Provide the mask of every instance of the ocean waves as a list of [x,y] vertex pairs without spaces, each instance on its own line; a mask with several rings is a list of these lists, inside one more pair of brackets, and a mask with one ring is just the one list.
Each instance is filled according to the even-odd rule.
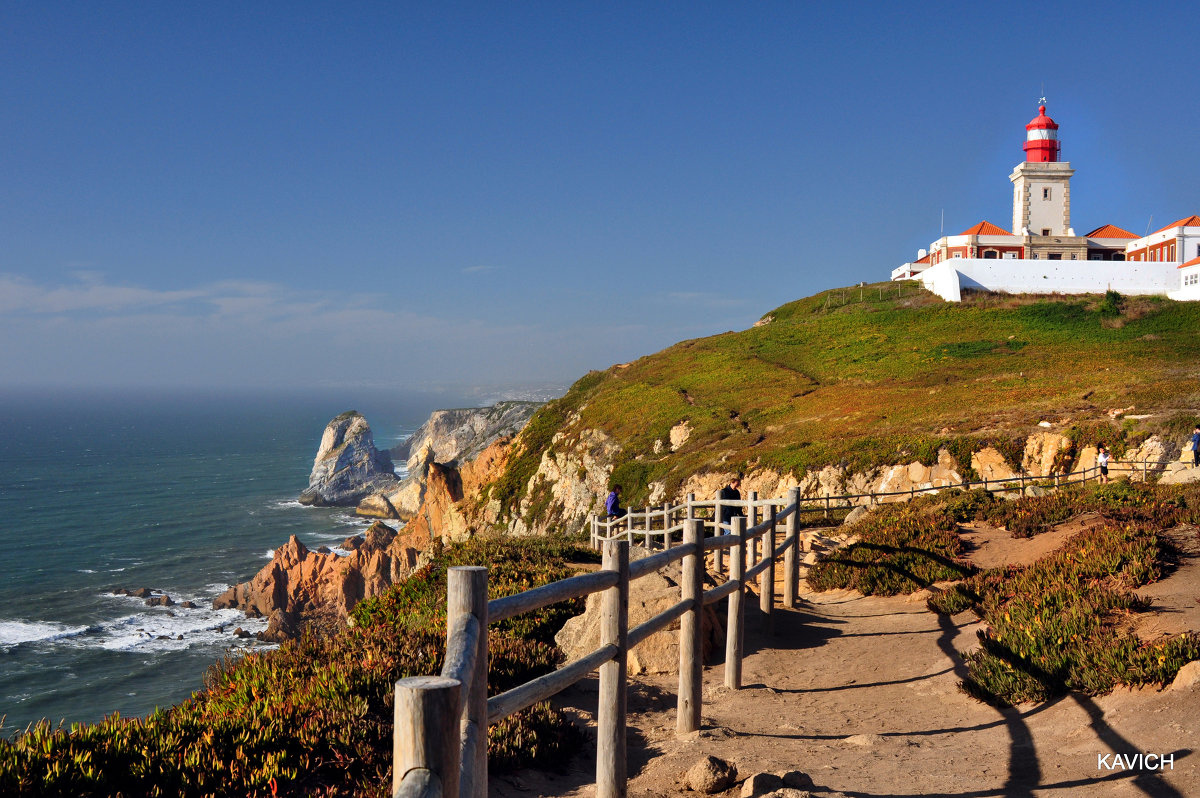
[[[112,606],[110,616],[87,625],[74,625],[52,621],[21,619],[0,619],[0,652],[8,653],[18,648],[33,648],[51,652],[64,649],[118,651],[154,653],[202,648],[217,650],[264,646],[252,636],[266,628],[267,620],[246,617],[239,609],[211,609],[211,597],[193,597],[204,603],[196,606],[145,607],[143,600],[124,596],[103,596]],[[233,634],[238,627],[252,637],[240,638]]]

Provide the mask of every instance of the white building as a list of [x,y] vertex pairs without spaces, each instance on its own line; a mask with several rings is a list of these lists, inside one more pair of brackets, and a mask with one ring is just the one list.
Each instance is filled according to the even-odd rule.
[[[930,290],[950,301],[960,301],[962,291],[971,289],[1015,293],[1102,293],[1110,289],[1125,294],[1167,294],[1176,299],[1200,299],[1200,217],[1190,216],[1143,238],[1108,223],[1082,236],[1076,235],[1070,220],[1070,179],[1074,172],[1069,163],[1059,161],[1058,127],[1041,105],[1037,116],[1026,126],[1025,159],[1009,176],[1013,186],[1013,232],[983,220],[959,235],[943,236],[918,254],[918,259],[892,271],[892,280],[919,279]],[[1183,264],[1189,254],[1195,261]]]

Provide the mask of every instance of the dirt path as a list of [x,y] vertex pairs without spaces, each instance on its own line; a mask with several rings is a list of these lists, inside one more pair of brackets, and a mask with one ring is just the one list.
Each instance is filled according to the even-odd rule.
[[[774,634],[766,634],[764,618],[754,611],[749,614],[742,691],[722,688],[723,665],[706,667],[702,732],[684,740],[675,736],[675,677],[637,679],[630,700],[630,796],[683,795],[682,772],[707,753],[736,764],[740,778],[757,772],[799,770],[811,776],[813,795],[882,796],[938,795],[977,798],[988,796],[1200,796],[1200,689],[1121,690],[1097,699],[1072,695],[1044,705],[1001,710],[973,701],[956,688],[965,671],[959,651],[974,648],[979,623],[970,612],[950,618],[927,612],[922,599],[865,597],[849,591],[804,594],[797,610],[777,610]],[[528,773],[494,779],[494,796],[592,795],[594,746],[560,775]],[[1164,607],[1173,627],[1190,624],[1200,591],[1200,557],[1194,552],[1171,577],[1154,586],[1156,606]],[[1043,555],[1050,538],[1023,542],[973,529],[977,553],[1013,562]],[[594,704],[593,682],[579,686],[567,699],[587,719]],[[1146,768],[1147,760],[1133,761],[1138,753],[1173,757],[1173,766]],[[1129,755],[1133,767],[1114,766],[1113,754]]]

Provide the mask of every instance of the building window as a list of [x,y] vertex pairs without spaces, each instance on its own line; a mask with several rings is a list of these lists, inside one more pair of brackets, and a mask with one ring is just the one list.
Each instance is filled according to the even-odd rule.
[[1051,199],[1051,189],[1047,187],[1048,188],[1043,188],[1043,200],[1047,200]]
[[1047,255],[1049,260],[1062,260],[1062,257],[1061,253],[1051,253]]
[[1169,257],[1167,258],[1170,262],[1175,260],[1175,244],[1171,244],[1169,248]]
[[1033,253],[1031,256],[1031,259],[1039,259],[1039,255],[1037,253]]
[[1071,259],[1077,259],[1077,254],[1075,253],[1071,253],[1070,258]]
[[1050,229],[1046,228],[1042,228],[1041,235],[1045,237],[1049,237],[1051,233]]

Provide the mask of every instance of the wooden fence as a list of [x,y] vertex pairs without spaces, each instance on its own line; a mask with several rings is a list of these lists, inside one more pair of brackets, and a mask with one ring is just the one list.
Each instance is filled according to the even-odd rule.
[[[683,505],[644,509],[612,521],[592,519],[591,541],[603,549],[602,569],[488,602],[486,567],[453,567],[448,573],[447,650],[441,675],[406,678],[395,683],[393,798],[478,798],[487,794],[487,725],[551,697],[599,669],[596,776],[598,798],[620,798],[626,795],[626,750],[627,654],[630,649],[678,619],[680,623],[677,731],[682,734],[699,730],[701,714],[701,613],[704,606],[728,598],[723,684],[740,689],[745,587],[757,577],[760,606],[770,629],[775,600],[776,562],[783,560],[783,607],[794,608],[798,593],[800,550],[809,548],[799,521],[804,512],[830,513],[832,509],[956,487],[1011,491],[1034,484],[1054,487],[1092,480],[1100,473],[1097,467],[1053,477],[1017,477],[903,491],[822,497],[815,503],[802,503],[799,488],[793,488],[785,499],[759,499],[755,493],[737,503],[699,502],[690,494]],[[551,672],[494,697],[487,697],[488,624],[602,590],[601,647]],[[628,628],[629,583],[677,561],[683,562],[679,602],[636,627]],[[704,558],[711,550],[725,582],[709,590],[703,590]],[[1112,464],[1109,470],[1145,478],[1161,464]],[[631,562],[630,545],[640,535],[650,550],[658,538],[664,550]],[[721,523],[721,508],[734,503],[747,513]],[[721,563],[724,552],[729,552],[728,569]]]
[[[745,585],[757,577],[761,607],[769,623],[775,603],[776,562],[783,560],[783,607],[794,607],[798,591],[800,532],[797,516],[799,490],[792,490],[786,507],[768,506],[765,520],[747,530],[745,517],[732,518],[729,534],[704,535],[715,526],[700,518],[683,518],[683,543],[647,557],[630,562],[628,539],[604,541],[602,569],[487,602],[487,570],[479,567],[454,567],[448,573],[447,660],[440,676],[413,677],[396,682],[393,796],[408,798],[442,796],[485,797],[487,790],[487,725],[545,700],[599,669],[596,772],[597,798],[617,798],[626,794],[626,747],[627,656],[629,649],[676,621],[680,621],[677,731],[682,734],[699,731],[702,699],[701,616],[704,606],[728,598],[724,682],[729,688],[740,689]],[[486,696],[487,628],[490,623],[598,591],[603,591],[600,647],[550,673],[491,698]],[[679,602],[636,627],[628,627],[629,583],[678,561],[683,565]],[[703,590],[704,559],[708,551],[729,551],[731,564],[726,582],[707,591]],[[747,565],[747,549],[761,541],[762,555],[754,565]]]
[[[666,504],[630,511],[618,519],[599,515],[591,517],[589,538],[593,547],[598,549],[604,541],[619,538],[633,543],[640,539],[646,549],[669,548],[682,532],[681,519],[691,517],[711,518],[719,516],[723,507],[736,507],[748,515],[752,528],[757,522],[757,515],[769,508],[793,504],[792,497],[760,499],[756,492],[750,492],[747,500],[723,501],[718,496],[708,500],[697,500],[694,494],[688,494],[684,503],[677,505]],[[999,493],[1010,493],[1034,486],[1050,489],[1089,482],[1100,478],[1099,465],[1072,472],[1038,477],[1024,474],[1006,478],[987,479],[896,491],[886,491],[813,497],[798,504],[795,512],[801,516],[810,514],[828,519],[836,511],[914,498],[918,495],[952,489],[970,490],[980,488]],[[1111,479],[1123,474],[1127,478],[1149,481],[1151,473],[1162,469],[1164,462],[1146,460],[1138,462],[1112,462],[1109,467]]]

